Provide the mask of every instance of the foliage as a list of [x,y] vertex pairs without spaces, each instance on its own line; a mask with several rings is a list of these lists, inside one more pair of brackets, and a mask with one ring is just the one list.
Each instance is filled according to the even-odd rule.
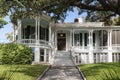
[[[99,11],[95,11],[93,12],[89,12],[86,18],[87,21],[94,22],[105,22],[105,25],[112,25],[112,20],[110,16],[108,16],[112,14],[113,13],[111,12],[105,12],[101,11],[97,12]],[[114,15],[114,16],[115,16],[116,15]],[[113,16],[113,15],[112,15],[112,16]]]
[[[82,12],[87,12],[87,14],[92,13],[100,11],[109,13],[108,15],[107,13],[107,17],[109,17],[113,16],[117,14],[120,15],[120,0],[32,0],[28,1],[24,0],[0,0],[1,4],[0,2],[1,7],[0,14],[7,15],[10,10],[11,14],[11,19],[13,23],[16,23],[16,19],[19,19],[27,16],[36,17],[34,16],[39,16],[43,13],[44,13],[51,16],[56,20],[61,20],[63,21],[67,15],[67,11],[73,11],[73,8],[77,7],[79,10],[79,14],[84,13]],[[92,16],[95,15],[97,14],[92,14]]]
[[2,19],[4,18],[0,18],[0,28],[1,28],[5,25],[9,23],[7,22],[4,20]]
[[0,44],[0,64],[2,64],[1,60],[2,58],[2,48],[4,44]]
[[80,67],[85,76],[86,76],[87,80],[119,80],[120,79],[119,75],[120,77],[120,63],[103,63],[99,64],[92,64],[80,65]]
[[120,16],[116,16],[118,17],[114,17],[112,21],[112,24],[115,25],[120,25]]
[[1,53],[0,54],[2,54],[2,56],[1,60],[2,64],[27,64],[31,63],[32,59],[32,52],[31,48],[25,46],[21,44],[15,44],[12,43],[8,44],[4,44],[0,50],[1,50]]
[[4,79],[0,79],[1,80],[8,80],[9,77],[9,80],[36,80],[39,75],[40,77],[41,73],[49,66],[43,65],[0,65],[0,78],[3,77],[4,77]]
[[9,32],[11,33],[6,33],[6,36],[9,41],[13,41],[13,36],[14,38],[13,33],[14,32]]
[[5,6],[7,4],[3,4],[6,2],[4,0],[0,0],[0,28],[1,28],[5,25],[9,23],[3,19],[7,14],[2,12],[8,12],[8,10],[5,10],[9,8],[5,8],[9,5]]

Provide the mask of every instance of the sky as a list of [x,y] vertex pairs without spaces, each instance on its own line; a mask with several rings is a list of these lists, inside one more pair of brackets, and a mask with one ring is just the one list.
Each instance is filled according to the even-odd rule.
[[[0,31],[0,43],[7,43],[11,41],[7,40],[6,35],[6,33],[9,33],[13,31],[12,25],[13,26],[11,22],[10,21],[9,15],[8,17],[7,15],[4,19],[9,23],[3,27],[5,28],[1,28]],[[77,8],[74,8],[74,12],[67,12],[67,16],[68,15],[65,20],[64,22],[74,22],[74,19],[77,18],[84,17],[85,15],[86,14],[78,15],[78,13]]]

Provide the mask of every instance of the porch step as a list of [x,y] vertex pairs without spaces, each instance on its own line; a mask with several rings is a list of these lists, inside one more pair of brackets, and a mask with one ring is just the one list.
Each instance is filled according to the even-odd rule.
[[54,62],[53,60],[53,65],[51,66],[75,66],[73,61],[72,60],[70,53],[70,52],[61,51],[57,51],[55,55]]

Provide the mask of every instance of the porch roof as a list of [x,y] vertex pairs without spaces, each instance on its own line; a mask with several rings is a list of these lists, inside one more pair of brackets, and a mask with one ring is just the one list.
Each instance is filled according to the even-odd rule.
[[100,28],[105,29],[109,29],[107,28],[112,29],[112,28],[115,29],[119,28],[120,30],[120,26],[106,26],[105,27],[104,22],[85,22],[81,23],[75,22],[73,23],[56,23],[55,26],[57,28],[73,28],[77,29],[78,28],[82,28],[83,30],[83,28],[87,29],[85,28],[90,29],[102,29]]

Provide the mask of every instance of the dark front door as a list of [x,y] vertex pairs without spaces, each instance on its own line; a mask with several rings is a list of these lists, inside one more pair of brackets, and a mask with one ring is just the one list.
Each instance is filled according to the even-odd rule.
[[58,50],[66,50],[66,34],[64,33],[58,33],[57,38],[57,46]]

